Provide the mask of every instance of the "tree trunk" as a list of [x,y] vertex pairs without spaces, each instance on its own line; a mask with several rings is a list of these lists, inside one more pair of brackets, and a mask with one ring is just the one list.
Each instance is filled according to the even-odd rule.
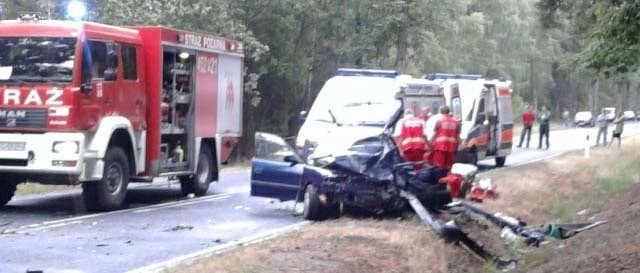
[[398,34],[396,42],[397,51],[396,52],[395,64],[395,68],[398,72],[403,73],[406,71],[407,65],[408,40],[409,26],[409,3],[405,1],[402,11],[403,14],[402,19],[398,26]]
[[591,108],[592,112],[598,113],[599,112],[598,109],[598,99],[600,84],[600,80],[599,76],[597,76],[595,81],[592,96],[592,101]]

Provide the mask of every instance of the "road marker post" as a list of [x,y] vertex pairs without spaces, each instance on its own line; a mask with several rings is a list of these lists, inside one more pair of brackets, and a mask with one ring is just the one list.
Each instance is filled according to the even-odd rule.
[[590,155],[590,146],[591,148],[590,141],[590,135],[588,134],[586,135],[585,148],[584,157],[587,159],[589,159]]

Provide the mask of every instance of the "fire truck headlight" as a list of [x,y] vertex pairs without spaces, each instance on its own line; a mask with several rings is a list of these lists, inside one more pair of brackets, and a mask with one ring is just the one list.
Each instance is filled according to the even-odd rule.
[[76,20],[81,20],[86,16],[87,12],[85,4],[79,1],[73,0],[68,4],[67,9],[67,14],[71,19]]
[[54,142],[52,151],[55,153],[66,154],[75,154],[79,153],[79,142],[77,141],[57,141],[59,142]]

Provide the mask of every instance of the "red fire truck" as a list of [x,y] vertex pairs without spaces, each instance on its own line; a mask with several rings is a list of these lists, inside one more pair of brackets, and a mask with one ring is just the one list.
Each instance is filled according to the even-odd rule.
[[0,207],[10,201],[18,184],[29,181],[45,184],[82,184],[84,200],[88,208],[94,210],[115,210],[123,204],[129,182],[152,182],[159,177],[179,178],[184,194],[205,195],[211,181],[217,181],[219,166],[227,161],[241,134],[243,71],[243,43],[227,39],[163,27],[118,27],[87,22],[39,20],[31,15],[18,20],[0,21]]

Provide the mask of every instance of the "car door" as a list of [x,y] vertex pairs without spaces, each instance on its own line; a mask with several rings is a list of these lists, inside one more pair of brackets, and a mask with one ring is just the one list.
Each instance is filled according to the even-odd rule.
[[274,198],[280,199],[281,201],[294,200],[299,192],[301,182],[304,169],[304,165],[301,158],[295,153],[293,148],[284,140],[278,136],[266,133],[259,132],[255,134],[255,152],[252,161],[251,184],[251,195],[256,196]]

